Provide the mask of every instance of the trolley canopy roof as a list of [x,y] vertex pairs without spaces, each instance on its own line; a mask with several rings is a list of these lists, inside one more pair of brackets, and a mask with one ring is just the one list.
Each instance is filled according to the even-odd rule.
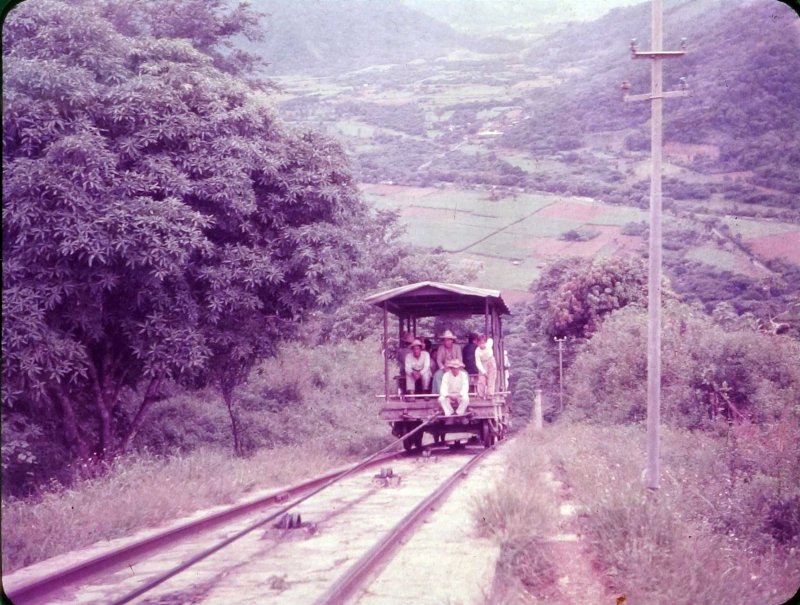
[[500,315],[510,313],[498,290],[485,289],[453,284],[425,281],[396,288],[366,297],[365,302],[382,308],[385,302],[388,311],[396,315],[421,317],[436,316],[446,314],[484,314],[487,300],[490,312],[493,308]]

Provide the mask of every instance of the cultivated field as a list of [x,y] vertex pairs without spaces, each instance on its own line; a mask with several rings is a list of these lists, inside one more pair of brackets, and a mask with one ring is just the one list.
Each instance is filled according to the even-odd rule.
[[[384,65],[323,78],[280,77],[287,118],[326,131],[345,147],[361,174],[364,196],[376,207],[398,211],[410,243],[451,254],[457,261],[479,268],[478,284],[524,291],[546,263],[557,257],[574,256],[590,257],[640,253],[646,249],[646,235],[629,235],[625,225],[646,223],[650,165],[648,148],[628,144],[643,134],[634,128],[583,135],[561,149],[554,141],[542,141],[538,148],[512,148],[505,136],[535,117],[525,107],[524,92],[555,86],[558,80],[512,54],[500,61],[497,56],[459,52],[437,60],[419,60],[406,65]],[[690,243],[690,232],[704,231],[703,222],[721,220],[762,263],[779,257],[800,264],[800,226],[784,220],[777,209],[757,199],[743,200],[719,187],[736,184],[753,176],[749,173],[713,173],[698,171],[698,162],[717,160],[721,151],[713,145],[689,145],[667,140],[664,149],[665,233],[673,231],[670,254],[757,279],[770,273],[734,242],[712,237]],[[501,176],[525,187],[496,181]]]

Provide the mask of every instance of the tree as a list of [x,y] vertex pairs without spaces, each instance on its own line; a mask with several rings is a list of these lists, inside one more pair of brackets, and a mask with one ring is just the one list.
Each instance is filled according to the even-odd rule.
[[546,330],[553,336],[589,337],[598,327],[604,316],[615,310],[631,304],[645,306],[647,298],[647,272],[644,263],[639,259],[631,257],[599,259],[567,274],[558,286],[550,300],[550,315]]
[[606,316],[614,310],[630,305],[645,306],[647,298],[647,275],[643,260],[633,257],[590,259],[568,256],[546,266],[538,279],[531,284],[530,290],[535,298],[521,310],[525,344],[515,356],[521,356],[529,366],[533,366],[535,381],[538,387],[547,390],[556,388],[559,380],[559,351],[554,338],[568,337],[562,351],[564,368],[568,368],[586,342],[598,328]]
[[[309,309],[332,304],[347,291],[350,268],[360,264],[366,251],[355,225],[368,225],[372,219],[348,172],[346,160],[339,146],[314,133],[289,131],[279,122],[265,95],[232,74],[219,70],[215,47],[238,29],[213,26],[209,37],[194,41],[207,55],[185,40],[154,36],[183,34],[157,31],[161,16],[145,24],[144,13],[120,13],[122,3],[69,3],[56,0],[30,0],[12,10],[4,27],[3,194],[3,409],[33,416],[40,412],[60,419],[62,438],[75,455],[104,457],[129,446],[146,412],[168,380],[194,386],[212,381],[226,389]],[[140,394],[137,409],[129,413],[122,404],[131,391]],[[159,4],[187,10],[204,3],[176,0]],[[208,3],[216,11],[223,3]]]
[[155,3],[132,3],[125,0],[99,0],[101,15],[110,21],[119,32],[129,37],[150,36],[156,38],[185,39],[196,49],[212,58],[215,67],[232,74],[245,76],[265,65],[264,58],[241,49],[236,43],[236,37],[251,42],[263,41],[263,32],[258,21],[266,14],[253,10],[249,2],[239,2],[235,6],[222,0],[173,0]]

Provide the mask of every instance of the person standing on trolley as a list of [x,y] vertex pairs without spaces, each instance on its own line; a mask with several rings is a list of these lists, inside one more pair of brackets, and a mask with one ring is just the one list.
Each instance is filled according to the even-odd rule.
[[495,389],[497,373],[497,365],[494,357],[493,346],[493,339],[487,338],[485,334],[480,334],[478,338],[478,345],[475,351],[475,361],[479,374],[477,389],[479,397],[484,399],[493,397]]

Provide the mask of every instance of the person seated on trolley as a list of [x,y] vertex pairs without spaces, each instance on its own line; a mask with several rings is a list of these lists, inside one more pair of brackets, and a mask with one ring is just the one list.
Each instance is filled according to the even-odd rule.
[[469,404],[469,376],[461,369],[465,366],[462,361],[458,359],[451,359],[446,366],[447,371],[443,376],[438,400],[446,417],[454,414],[453,405],[457,406],[455,413],[462,416],[466,411]]
[[[423,349],[424,343],[418,339],[414,339],[411,345],[411,352],[406,355],[405,360],[406,393],[424,393],[428,391],[431,381],[431,371],[430,369],[431,361],[429,353]],[[421,389],[417,390],[416,386],[418,382],[421,383]]]
[[406,355],[411,352],[411,345],[415,339],[414,335],[410,332],[403,332],[400,339],[400,343],[397,352],[397,359],[401,374],[404,372]]
[[436,360],[438,368],[444,369],[449,361],[453,359],[457,359],[463,363],[462,351],[460,346],[455,343],[455,336],[448,328],[440,337],[441,342],[436,354]]

